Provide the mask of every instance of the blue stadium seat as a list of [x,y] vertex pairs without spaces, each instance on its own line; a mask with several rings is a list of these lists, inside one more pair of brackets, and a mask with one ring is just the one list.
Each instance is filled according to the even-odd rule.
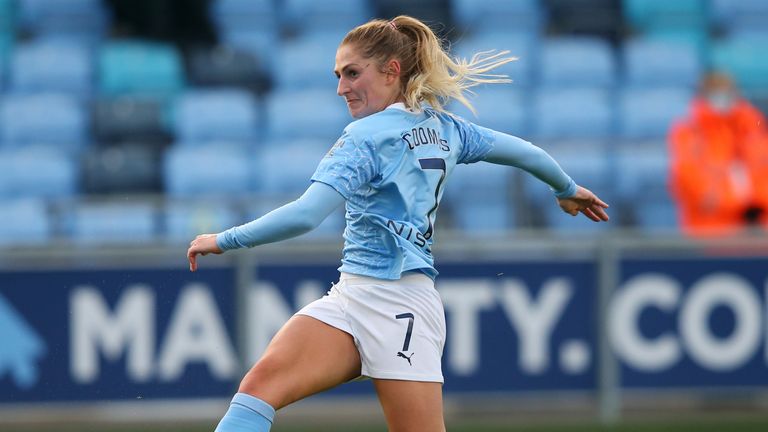
[[674,120],[685,115],[693,95],[693,91],[686,88],[672,87],[661,87],[657,88],[628,88],[620,90],[619,99],[619,113],[620,137],[630,140],[661,139],[666,137]]
[[89,42],[97,42],[105,35],[110,23],[110,18],[104,1],[98,0],[18,0],[19,15],[21,27],[28,32],[40,36],[46,36],[67,37]]
[[120,143],[120,145],[106,146],[96,146],[87,150],[83,158],[83,163],[81,168],[82,178],[82,192],[89,194],[130,193],[157,193],[161,191],[161,165],[162,147],[149,145],[145,142],[138,143]]
[[163,225],[166,239],[173,242],[187,242],[193,239],[196,235],[204,233],[217,233],[236,225],[246,222],[232,206],[229,202],[222,200],[202,200],[178,201],[174,200],[166,203],[163,216],[164,221]]
[[184,87],[184,71],[180,54],[174,46],[168,44],[144,42],[136,40],[108,41],[102,45],[99,57],[99,87],[102,94],[109,95],[117,95],[129,93],[136,94],[145,94],[161,96],[172,96]]
[[52,239],[53,225],[44,200],[25,198],[15,200],[0,200],[0,212],[3,216],[3,222],[0,226],[0,246],[35,246],[44,245]]
[[689,43],[648,39],[644,38],[636,38],[626,41],[623,46],[625,79],[625,85],[636,87],[671,86],[680,86],[692,89],[697,86],[703,73],[703,64],[697,47]]
[[101,97],[93,102],[93,130],[96,140],[102,142],[114,142],[142,140],[150,142],[168,141],[171,133],[170,128],[170,104],[157,97],[137,96],[128,94],[112,97]]
[[686,29],[702,29],[708,26],[708,0],[677,0],[673,1],[663,0],[622,0],[623,10],[626,19],[630,26],[641,33],[667,28]]
[[250,160],[250,154],[242,146],[238,146],[231,143],[211,143],[203,146],[197,146],[182,144],[177,144],[168,149],[163,160],[163,179],[166,193],[172,197],[200,197],[224,195],[234,197],[245,195],[249,192]]
[[177,98],[175,108],[175,117],[174,126],[176,139],[181,142],[228,141],[247,143],[253,143],[256,138],[259,127],[259,116],[256,98],[249,92],[241,89],[231,88],[227,89],[206,90],[202,89],[185,92]]
[[[614,195],[613,190],[613,180],[615,174],[611,166],[611,159],[602,146],[595,146],[591,148],[580,148],[556,149],[548,150],[563,168],[578,184],[591,190],[610,204]],[[563,212],[558,205],[552,191],[546,184],[530,175],[525,175],[523,183],[526,197],[535,209],[539,210],[543,219],[543,224],[559,234],[569,234],[593,233],[609,229],[614,225],[602,223],[596,223],[581,215],[573,217]]]
[[528,135],[530,126],[529,111],[526,98],[524,93],[508,84],[490,84],[473,88],[475,95],[468,94],[468,99],[475,109],[476,114],[472,113],[466,106],[454,101],[448,107],[451,112],[462,117],[467,120],[495,130],[515,135]]
[[341,29],[351,29],[366,22],[372,18],[374,14],[368,0],[326,0],[322,1],[310,0],[285,0],[281,2],[282,8],[280,12],[283,25],[292,32],[301,33]]
[[63,41],[50,38],[17,45],[13,57],[11,66],[10,87],[11,91],[30,92],[64,92],[76,95],[88,96],[90,92],[93,78],[93,64],[90,52],[86,46],[70,41]]
[[240,87],[259,93],[265,91],[269,86],[267,62],[255,54],[247,50],[230,45],[218,45],[211,47],[195,47],[189,49],[188,62],[188,76],[190,84],[199,87]]
[[768,3],[764,0],[741,0],[737,1],[729,0],[710,0],[710,13],[714,24],[724,30],[727,34],[761,32],[766,32],[766,22],[768,22]]
[[614,184],[616,188],[616,199],[621,201],[620,205],[626,206],[631,209],[632,215],[637,228],[648,231],[664,229],[674,229],[677,225],[677,221],[674,203],[669,194],[668,184],[669,172],[669,157],[665,141],[661,140],[652,145],[636,148],[624,148],[619,151],[616,158],[616,166],[617,175]]
[[90,245],[97,244],[124,243],[153,243],[157,234],[157,211],[151,203],[138,201],[136,202],[115,202],[81,203],[75,205],[69,216],[70,229],[73,240],[77,243]]
[[253,173],[254,188],[266,196],[287,196],[296,199],[310,184],[310,179],[321,160],[335,142],[331,140],[305,139],[298,140],[280,140],[271,142],[263,146],[252,169]]
[[470,60],[474,54],[493,50],[497,51],[510,50],[509,56],[517,57],[517,60],[493,70],[492,74],[506,74],[511,78],[515,87],[527,87],[534,84],[534,74],[538,66],[538,55],[539,43],[537,37],[526,34],[516,33],[500,30],[493,32],[487,30],[482,32],[469,35],[458,39],[451,47],[451,52],[453,56]]
[[218,34],[222,44],[243,50],[255,56],[266,67],[271,63],[271,59],[274,55],[274,47],[279,39],[280,27],[276,4],[273,0],[215,0],[211,6],[211,16],[218,30]]
[[342,133],[345,126],[353,120],[348,111],[343,99],[329,89],[320,90],[301,90],[297,91],[281,90],[272,91],[266,98],[266,113],[267,117],[266,134],[270,140],[280,140],[292,138],[309,138],[326,140],[331,145]]
[[615,134],[615,119],[614,114],[615,108],[610,93],[602,89],[584,88],[570,88],[562,89],[558,88],[544,87],[537,90],[533,96],[532,118],[533,128],[532,134],[539,139],[555,140],[586,139],[596,139],[607,138]]
[[41,94],[20,94],[9,96],[0,101],[0,137],[3,142],[17,146],[36,144],[52,145],[62,150],[75,151],[79,150],[88,141],[89,119],[80,102],[72,96],[60,94],[39,93]]
[[11,198],[47,198],[56,199],[73,197],[78,191],[78,180],[79,170],[72,156],[50,147],[29,147],[18,150],[6,150],[0,151],[0,196]]
[[[467,165],[460,165],[456,167],[446,181],[444,195],[440,206],[445,206],[453,217],[454,228],[470,233],[480,234],[484,233],[488,234],[511,229],[516,226],[516,219],[512,208],[509,204],[512,187],[511,178],[513,171],[510,167],[486,163],[478,163]],[[436,224],[440,224],[440,210]]]
[[763,35],[743,35],[735,37],[731,37],[715,42],[712,49],[711,60],[712,69],[729,72],[734,78],[746,95],[757,94],[764,96],[768,93],[768,59],[764,54],[768,41],[768,31]]
[[259,30],[273,32],[277,32],[277,26],[278,18],[274,0],[214,0],[211,4],[210,15],[220,33],[245,30]]
[[271,64],[273,82],[277,90],[289,90],[311,88],[321,88],[329,92],[335,92],[338,83],[334,71],[336,50],[344,35],[337,32],[317,33],[290,40],[284,40],[279,47],[274,48],[274,58]]
[[546,18],[540,0],[498,0],[494,1],[478,0],[453,0],[449,2],[451,10],[451,17],[461,28],[475,31],[490,28],[530,34],[539,33],[545,22]]
[[584,86],[606,87],[613,86],[617,80],[617,62],[613,50],[607,41],[595,37],[581,36],[563,36],[546,39],[541,44],[541,85],[551,86],[586,87]]

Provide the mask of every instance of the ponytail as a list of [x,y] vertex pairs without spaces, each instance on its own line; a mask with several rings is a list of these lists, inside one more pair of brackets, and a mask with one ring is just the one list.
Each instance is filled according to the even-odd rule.
[[508,56],[509,51],[487,51],[474,54],[471,59],[451,59],[441,41],[429,27],[417,19],[402,15],[390,21],[380,20],[373,20],[350,31],[342,41],[342,45],[351,44],[360,49],[362,57],[375,59],[382,67],[389,59],[396,58],[401,63],[401,90],[405,99],[407,108],[418,109],[424,101],[440,112],[453,98],[474,112],[474,108],[464,95],[465,91],[477,85],[489,83],[506,83],[512,81],[505,75],[488,73],[494,69],[517,59]]

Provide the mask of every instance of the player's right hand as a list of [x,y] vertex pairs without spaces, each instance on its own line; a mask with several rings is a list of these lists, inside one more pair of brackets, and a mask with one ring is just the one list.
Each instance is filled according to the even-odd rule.
[[187,252],[187,256],[189,261],[190,269],[193,272],[197,270],[197,255],[201,255],[204,256],[210,253],[217,254],[224,253],[218,246],[216,242],[216,234],[203,234],[197,236],[190,244],[190,246]]

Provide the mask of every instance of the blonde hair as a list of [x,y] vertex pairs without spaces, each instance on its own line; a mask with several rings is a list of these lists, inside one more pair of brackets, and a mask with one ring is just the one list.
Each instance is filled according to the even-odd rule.
[[382,68],[389,59],[398,59],[401,66],[401,90],[405,98],[407,107],[418,109],[422,102],[427,102],[436,110],[443,111],[446,104],[454,99],[466,106],[474,113],[474,108],[465,96],[465,92],[477,85],[489,83],[506,83],[512,81],[505,75],[487,73],[492,70],[517,58],[506,56],[510,51],[486,51],[474,54],[470,60],[458,58],[452,59],[432,29],[419,20],[409,16],[401,15],[389,21],[378,19],[370,21],[351,30],[342,41],[341,45],[350,44],[360,50],[363,57],[374,59]]

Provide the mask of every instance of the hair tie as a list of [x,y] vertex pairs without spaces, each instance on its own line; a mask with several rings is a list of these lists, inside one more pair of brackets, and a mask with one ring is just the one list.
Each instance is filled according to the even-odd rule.
[[398,30],[398,28],[395,22],[393,21],[395,20],[393,20],[388,23],[394,30]]

